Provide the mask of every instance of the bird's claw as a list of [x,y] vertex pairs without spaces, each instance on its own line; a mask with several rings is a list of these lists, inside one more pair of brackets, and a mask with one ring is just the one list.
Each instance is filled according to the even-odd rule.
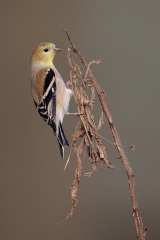
[[67,88],[69,88],[72,84],[71,80],[67,81],[66,84]]

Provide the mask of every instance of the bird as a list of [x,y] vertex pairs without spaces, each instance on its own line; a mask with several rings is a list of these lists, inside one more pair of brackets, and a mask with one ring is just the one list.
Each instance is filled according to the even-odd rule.
[[54,56],[59,52],[63,50],[54,44],[49,42],[44,42],[39,44],[33,51],[31,57],[31,89],[33,100],[38,111],[40,115],[48,125],[52,128],[54,133],[57,138],[60,150],[61,157],[64,158],[64,147],[70,145],[65,135],[62,125],[63,119],[65,114],[68,114],[68,111],[70,100],[73,94],[72,90],[66,86],[60,74],[53,64]]

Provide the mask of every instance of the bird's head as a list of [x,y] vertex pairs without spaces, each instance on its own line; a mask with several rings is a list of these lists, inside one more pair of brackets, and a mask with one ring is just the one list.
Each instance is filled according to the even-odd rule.
[[57,47],[52,43],[44,42],[46,43],[41,43],[36,47],[32,53],[32,55],[31,59],[36,62],[39,63],[50,64],[54,63],[53,62],[54,57],[57,52],[61,51],[63,50]]

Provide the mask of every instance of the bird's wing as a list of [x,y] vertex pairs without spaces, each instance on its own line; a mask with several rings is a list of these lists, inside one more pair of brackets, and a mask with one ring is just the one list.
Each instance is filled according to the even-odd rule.
[[55,122],[56,114],[56,83],[55,74],[53,70],[51,69],[47,69],[46,75],[44,81],[43,89],[43,93],[42,98],[39,104],[36,104],[35,102],[38,111],[42,118],[53,128],[55,134],[56,132],[56,126]]

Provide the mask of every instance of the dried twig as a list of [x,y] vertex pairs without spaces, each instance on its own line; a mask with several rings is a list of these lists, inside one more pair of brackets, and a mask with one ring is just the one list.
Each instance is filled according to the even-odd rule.
[[[72,207],[71,211],[68,215],[67,218],[72,215],[77,203],[77,199],[78,185],[80,181],[82,172],[82,162],[81,155],[84,151],[84,147],[87,146],[87,152],[90,165],[91,163],[92,168],[91,172],[84,174],[89,177],[90,175],[97,171],[97,167],[99,163],[105,163],[108,168],[113,168],[108,159],[106,151],[99,136],[98,130],[103,126],[103,115],[101,115],[98,126],[97,127],[94,120],[94,116],[92,111],[94,107],[95,97],[95,91],[97,93],[102,110],[106,118],[107,118],[112,135],[121,160],[125,168],[128,177],[131,200],[133,208],[133,215],[135,223],[137,234],[139,240],[145,240],[146,230],[144,227],[142,219],[139,211],[135,188],[135,177],[129,162],[125,153],[116,127],[113,122],[112,117],[109,111],[104,91],[101,88],[93,74],[90,68],[91,64],[98,64],[100,61],[93,61],[88,64],[87,62],[80,52],[76,48],[66,30],[65,31],[71,45],[68,49],[67,55],[69,68],[70,78],[72,89],[74,93],[74,98],[76,103],[77,109],[80,115],[81,124],[79,129],[74,132],[73,137],[73,149],[76,154],[77,158],[77,166],[75,172],[75,177],[73,182],[71,191],[72,199]],[[71,56],[71,51],[76,55],[81,62],[83,67],[86,69],[84,75],[82,72],[80,67]],[[79,137],[84,139],[78,144]],[[90,98],[88,92],[90,89]]]

